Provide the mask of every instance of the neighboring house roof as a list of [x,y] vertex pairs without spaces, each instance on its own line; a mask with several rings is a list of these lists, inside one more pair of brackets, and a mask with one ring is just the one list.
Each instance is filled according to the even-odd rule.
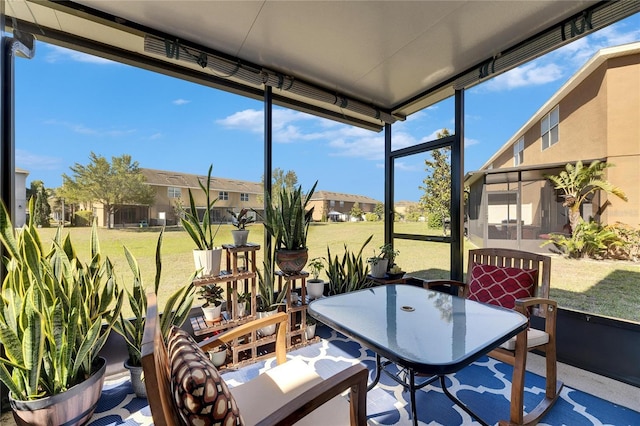
[[[199,180],[206,184],[207,176],[151,169],[141,167],[140,171],[145,177],[148,184],[155,186],[173,187],[199,189]],[[224,191],[240,193],[250,193],[263,194],[262,184],[254,182],[216,177],[212,176],[210,187],[212,191]]]
[[366,203],[371,203],[375,204],[379,202],[379,201],[372,198],[366,196],[350,194],[327,191],[322,190],[320,191],[315,191],[313,197],[312,195],[311,201],[328,200],[351,202]]
[[560,88],[517,132],[486,162],[481,166],[480,170],[486,169],[505,151],[512,148],[513,144],[530,128],[538,122],[564,98],[598,68],[609,59],[636,54],[640,53],[640,42],[635,42],[618,46],[601,49]]

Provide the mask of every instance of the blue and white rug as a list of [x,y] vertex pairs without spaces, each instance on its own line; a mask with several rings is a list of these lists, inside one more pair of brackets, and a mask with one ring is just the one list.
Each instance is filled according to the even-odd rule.
[[[491,425],[507,418],[509,411],[510,381],[512,367],[488,357],[484,357],[456,374],[447,376],[448,390]],[[552,426],[567,425],[573,426],[610,425],[640,425],[640,413],[577,390],[565,387],[558,401],[539,424]],[[317,327],[322,342],[290,352],[290,356],[299,356],[314,367],[322,377],[328,377],[353,364],[361,362],[372,372],[375,364],[375,354],[349,339],[326,327]],[[135,397],[127,378],[105,383],[102,397],[91,421],[90,426],[127,425],[152,425],[151,414],[146,400]],[[367,411],[370,425],[410,425],[409,394],[402,386],[383,374],[378,385],[367,394]],[[468,414],[454,404],[442,391],[437,381],[416,393],[417,415],[421,425],[470,425],[477,424]],[[247,366],[237,371],[228,371],[222,376],[231,388],[256,376],[263,370],[272,366],[276,360],[268,360]],[[531,410],[544,395],[544,378],[527,372],[525,395],[525,411]]]

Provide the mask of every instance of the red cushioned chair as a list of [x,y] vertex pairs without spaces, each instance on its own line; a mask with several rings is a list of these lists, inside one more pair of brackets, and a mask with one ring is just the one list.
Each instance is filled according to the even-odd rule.
[[[540,317],[544,319],[544,330],[538,330],[533,328],[521,333],[490,353],[490,356],[514,366],[512,379],[510,421],[500,421],[501,425],[534,425],[548,412],[559,396],[563,383],[557,380],[556,349],[556,327],[557,303],[549,299],[551,258],[547,256],[518,250],[494,248],[470,250],[466,279],[465,283],[448,280],[431,280],[424,283],[424,287],[457,286],[459,295],[470,299],[514,309],[530,317]],[[546,357],[546,389],[545,396],[538,405],[524,417],[523,408],[524,382],[527,352],[534,349],[544,352]]]

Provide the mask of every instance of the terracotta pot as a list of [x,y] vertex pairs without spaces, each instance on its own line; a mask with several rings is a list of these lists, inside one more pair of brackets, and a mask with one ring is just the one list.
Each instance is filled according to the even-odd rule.
[[307,263],[308,257],[308,248],[297,250],[287,250],[279,249],[275,251],[275,260],[277,265],[282,272],[292,275],[297,274],[301,271]]
[[9,396],[11,406],[16,424],[20,426],[32,425],[39,426],[57,425],[74,426],[86,424],[90,419],[100,398],[105,377],[107,361],[101,357],[96,360],[96,372],[87,379],[66,391],[52,396],[30,401],[23,401],[15,400]]
[[143,370],[142,366],[134,366],[129,364],[128,360],[124,362],[124,366],[130,373],[130,378],[133,390],[137,397],[142,398],[147,398],[147,394],[145,385],[143,379]]

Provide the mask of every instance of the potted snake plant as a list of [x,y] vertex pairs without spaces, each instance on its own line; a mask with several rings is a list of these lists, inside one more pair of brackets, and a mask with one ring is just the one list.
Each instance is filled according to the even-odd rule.
[[[263,270],[257,269],[258,283],[258,293],[256,297],[256,309],[258,318],[262,318],[273,315],[278,312],[279,307],[283,305],[289,283],[286,279],[283,288],[277,293],[275,289],[276,284],[275,263],[275,253],[273,249],[265,251],[263,263]],[[266,336],[274,334],[276,330],[276,325],[270,325],[259,330],[259,335]]]
[[254,222],[255,222],[255,218],[248,215],[250,209],[243,208],[237,213],[232,210],[227,210],[232,217],[232,224],[236,229],[231,231],[235,246],[243,246],[247,244],[249,231],[246,226]]
[[216,227],[211,223],[211,219],[215,203],[217,202],[217,198],[211,199],[211,181],[212,165],[210,165],[205,186],[198,178],[198,183],[205,195],[205,199],[206,207],[201,221],[198,214],[194,197],[191,189],[188,190],[189,198],[189,210],[182,209],[181,214],[181,224],[195,243],[196,247],[193,252],[195,267],[198,272],[196,277],[211,276],[216,276],[220,274],[220,267],[222,252],[222,248],[214,245],[215,238],[222,222]]
[[268,235],[274,238],[275,256],[275,262],[282,272],[289,274],[296,274],[300,272],[307,262],[308,256],[307,239],[309,227],[312,220],[314,208],[307,209],[308,204],[314,192],[318,182],[316,181],[310,191],[306,195],[301,191],[303,187],[299,186],[292,190],[287,189],[284,185],[280,188],[278,200],[274,200],[269,193],[265,193],[265,202],[263,222]]
[[0,239],[4,247],[6,272],[0,295],[0,342],[4,348],[4,356],[0,358],[0,379],[10,390],[10,402],[16,423],[35,425],[63,424],[74,425],[86,423],[91,416],[100,397],[106,369],[106,360],[98,355],[118,317],[123,303],[123,292],[117,287],[111,262],[101,254],[95,221],[92,228],[89,250],[90,261],[84,264],[77,255],[69,235],[63,239],[59,228],[49,249],[45,248],[34,223],[34,203],[32,198],[29,203],[30,220],[19,232],[15,231],[4,203],[0,203]]
[[[145,324],[145,317],[147,309],[147,291],[144,285],[138,262],[125,245],[124,250],[126,259],[133,274],[133,281],[131,290],[125,287],[125,291],[128,299],[129,305],[133,314],[133,318],[125,318],[121,313],[113,328],[116,332],[123,336],[127,347],[128,357],[125,363],[125,368],[129,371],[133,390],[137,396],[143,398],[147,397],[142,375],[141,350]],[[161,328],[163,335],[168,336],[169,329],[173,325],[180,327],[188,317],[194,298],[194,286],[192,282],[195,277],[195,272],[188,280],[189,284],[178,289],[167,300],[161,319]],[[161,251],[164,228],[158,238],[156,249],[156,269],[154,291],[157,296],[159,290],[162,267],[161,256]]]

